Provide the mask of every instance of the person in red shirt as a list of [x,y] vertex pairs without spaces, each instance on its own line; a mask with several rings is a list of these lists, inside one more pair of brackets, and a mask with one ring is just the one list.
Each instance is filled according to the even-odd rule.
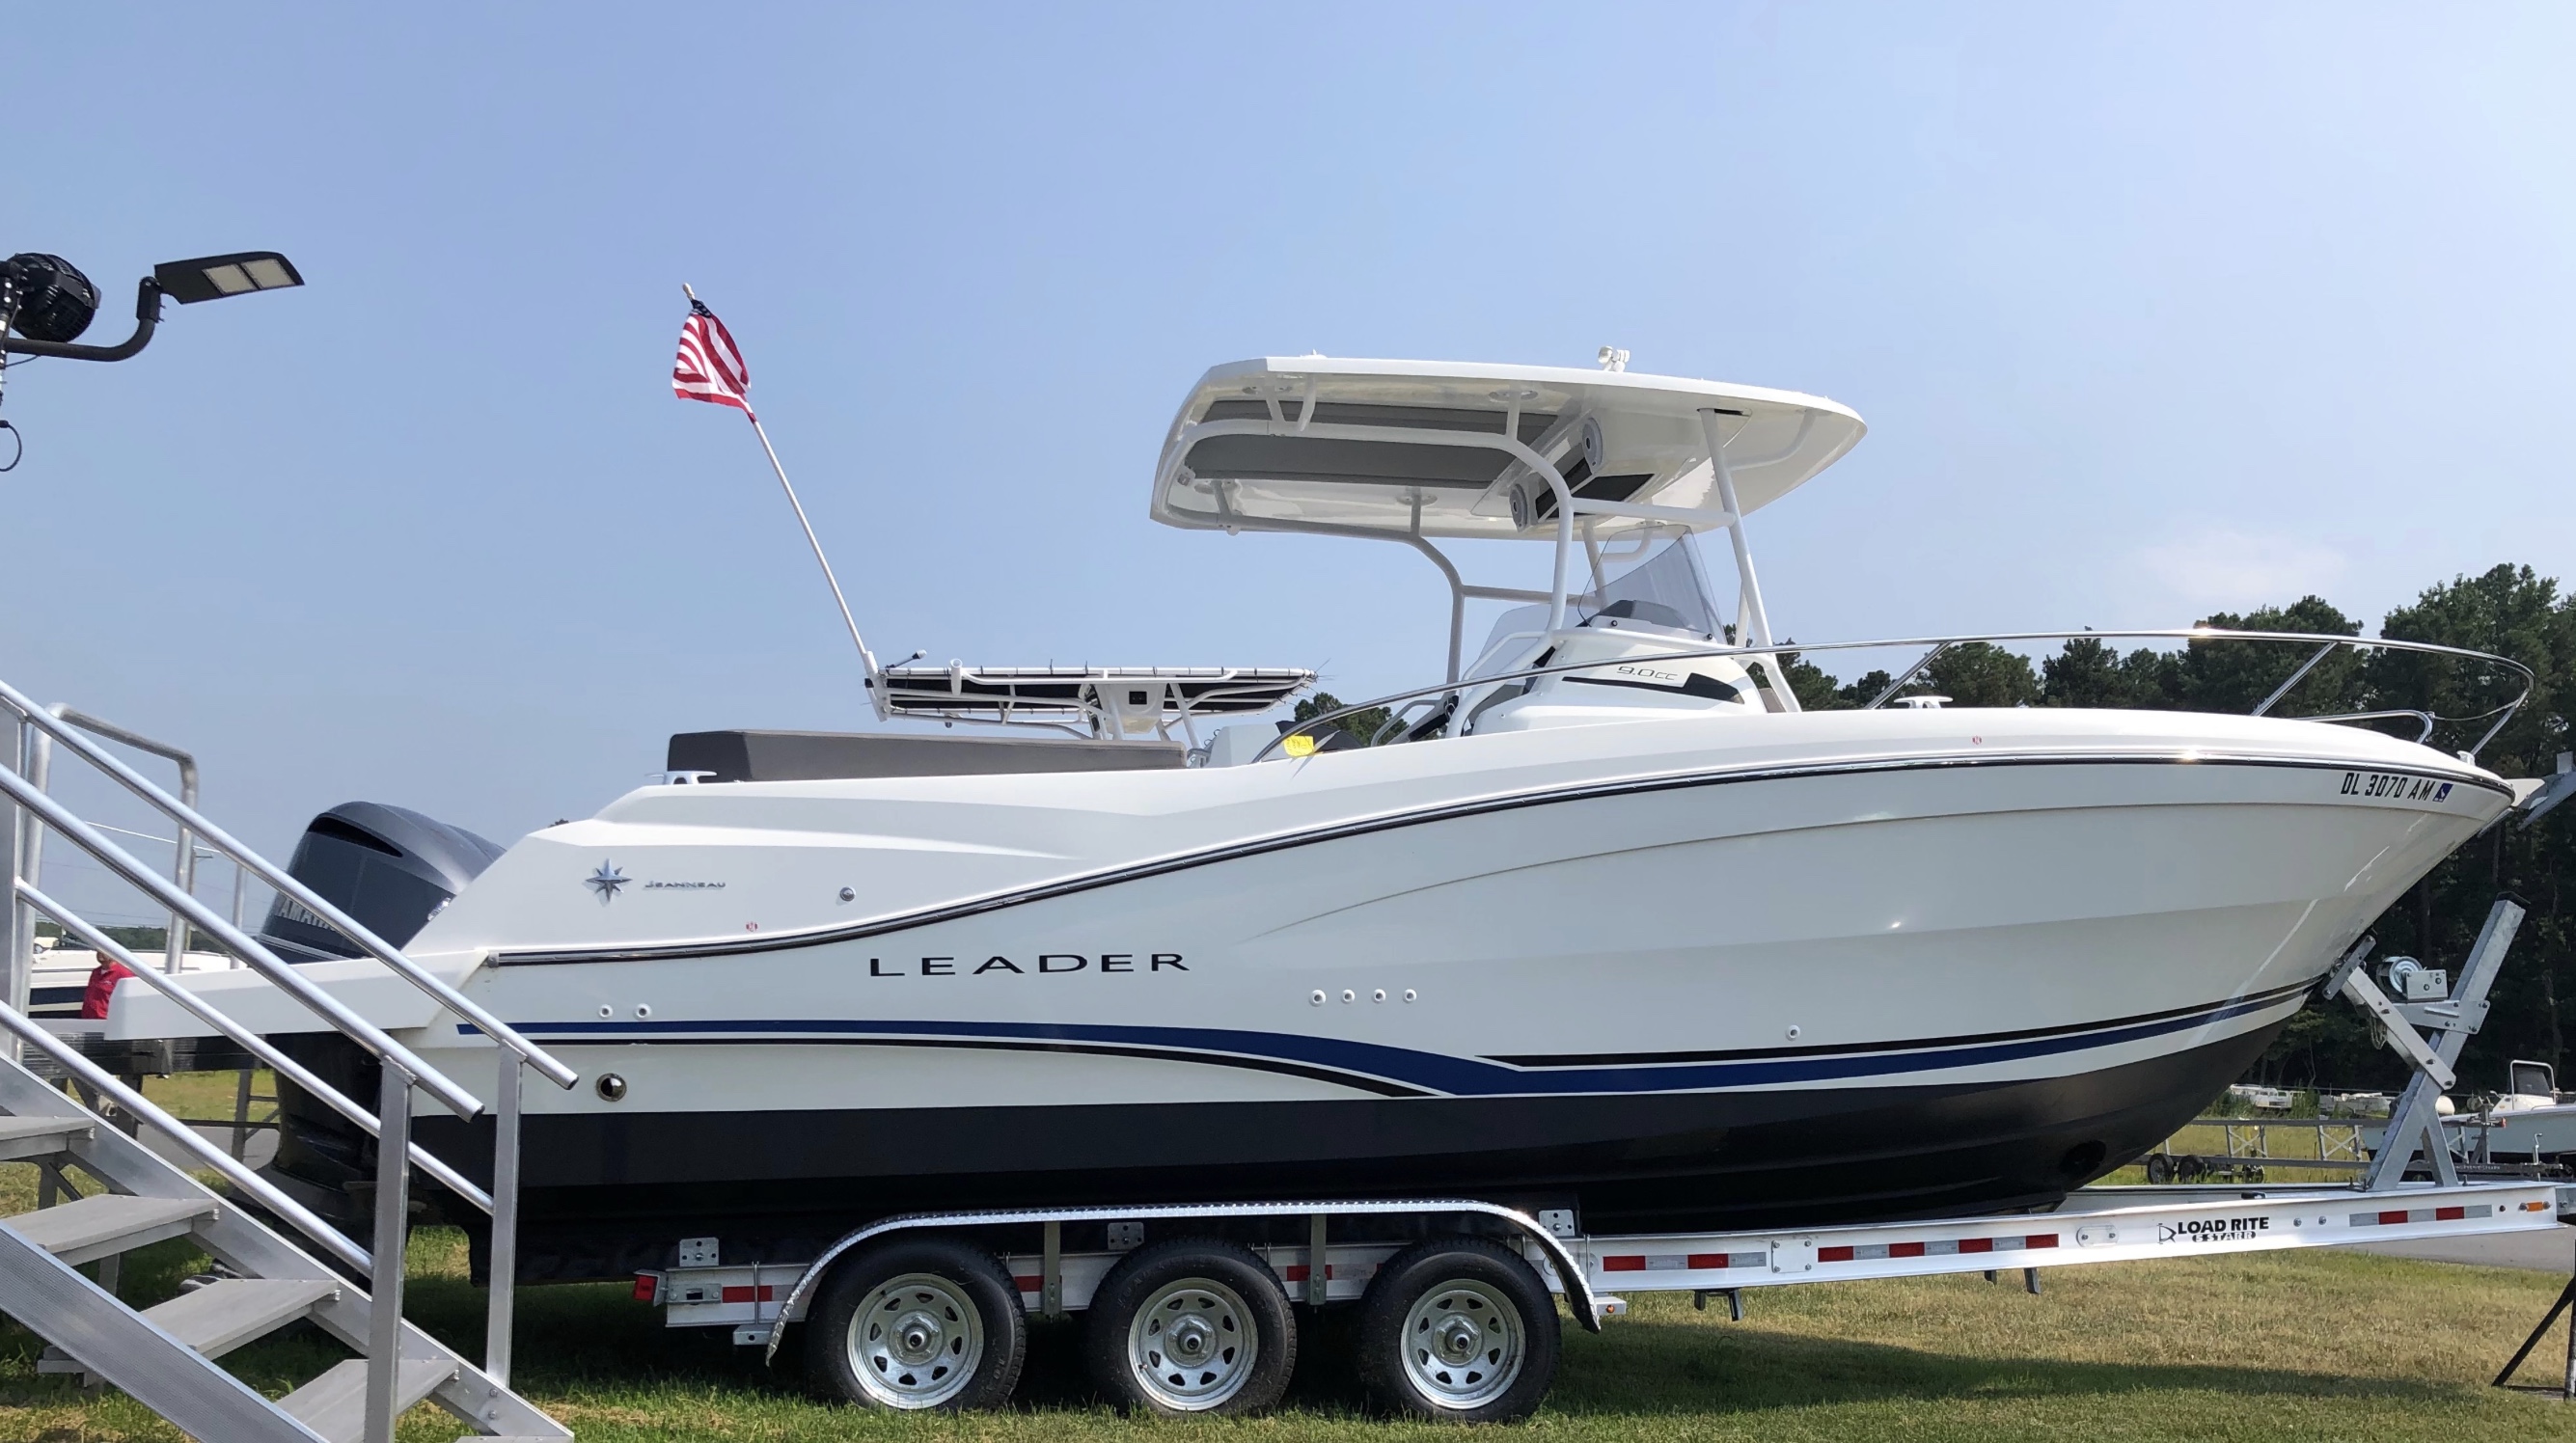
[[130,969],[110,958],[102,957],[87,981],[80,1018],[94,1020],[106,1018],[112,994],[119,981],[134,974]]

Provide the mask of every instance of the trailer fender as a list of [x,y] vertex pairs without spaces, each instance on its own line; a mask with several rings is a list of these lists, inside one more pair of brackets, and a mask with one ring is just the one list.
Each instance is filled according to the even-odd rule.
[[1526,1213],[1492,1203],[1460,1199],[1425,1200],[1317,1201],[1007,1210],[904,1215],[881,1220],[843,1236],[808,1265],[784,1300],[765,1346],[764,1361],[773,1363],[786,1322],[802,1321],[826,1272],[851,1249],[877,1238],[906,1231],[1071,1222],[1263,1218],[1289,1216],[1368,1216],[1462,1214],[1498,1219],[1537,1244],[1552,1265],[1562,1289],[1586,1330],[1602,1332],[1601,1312],[1584,1269],[1564,1243]]

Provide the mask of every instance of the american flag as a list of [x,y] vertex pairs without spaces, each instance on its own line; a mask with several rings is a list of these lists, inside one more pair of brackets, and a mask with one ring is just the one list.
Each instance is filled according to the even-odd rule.
[[682,330],[672,384],[677,397],[736,407],[749,416],[753,414],[747,400],[748,368],[727,329],[709,308],[692,296],[690,300],[691,312]]

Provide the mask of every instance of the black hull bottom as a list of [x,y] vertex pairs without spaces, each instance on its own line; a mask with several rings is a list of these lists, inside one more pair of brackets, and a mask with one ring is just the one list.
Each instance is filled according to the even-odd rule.
[[[548,1116],[527,1119],[521,1252],[526,1281],[608,1279],[667,1264],[678,1237],[719,1236],[727,1262],[799,1261],[864,1221],[904,1212],[1158,1201],[1446,1196],[1575,1209],[1588,1232],[1716,1231],[1881,1220],[2042,1206],[2151,1148],[2251,1065],[2277,1027],[2164,1057],[2073,1077],[1985,1086],[1573,1097],[1378,1099],[1272,1103]],[[480,1181],[489,1175],[490,1126],[422,1117],[419,1140]]]

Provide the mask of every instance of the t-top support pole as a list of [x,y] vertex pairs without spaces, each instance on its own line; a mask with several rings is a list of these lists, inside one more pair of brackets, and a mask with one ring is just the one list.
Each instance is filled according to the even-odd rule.
[[1757,662],[1770,677],[1783,709],[1794,712],[1800,709],[1774,656],[1769,654],[1773,639],[1744,528],[1743,513],[1724,450],[1719,408],[1703,407],[1698,412],[1721,505],[1730,519],[1727,528],[1740,580],[1741,596],[1737,644],[1759,648],[1766,654]]

